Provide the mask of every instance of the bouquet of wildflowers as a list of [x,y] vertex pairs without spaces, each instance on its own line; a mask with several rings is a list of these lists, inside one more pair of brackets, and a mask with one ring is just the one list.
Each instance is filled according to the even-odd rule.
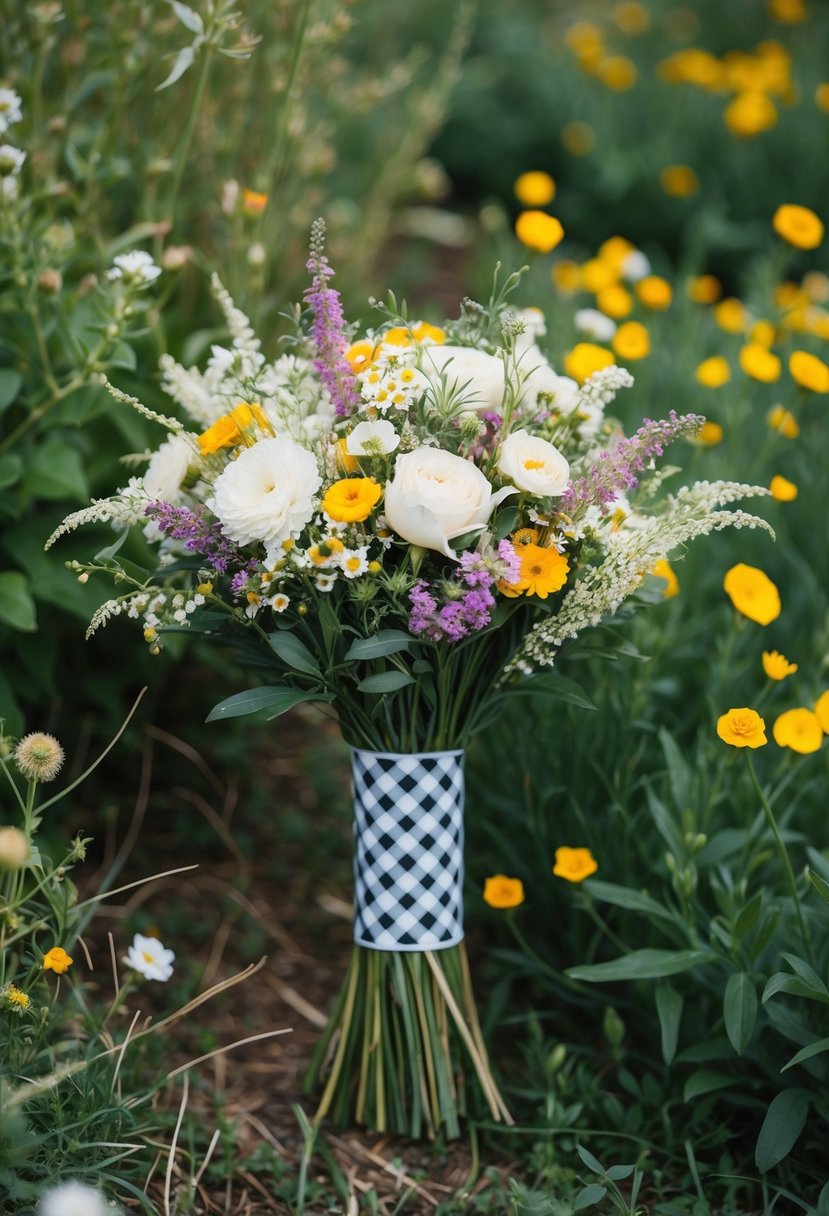
[[556,373],[538,345],[545,329],[540,312],[507,310],[516,275],[484,306],[465,300],[458,319],[438,326],[399,315],[393,299],[377,328],[358,335],[345,323],[318,224],[314,227],[309,268],[312,279],[291,351],[268,363],[245,317],[216,280],[215,289],[232,339],[229,348],[214,346],[204,372],[162,360],[163,385],[189,421],[161,417],[109,386],[112,392],[167,427],[169,435],[122,491],[69,517],[52,539],[82,522],[108,520],[123,533],[138,527],[159,555],[152,572],[118,560],[119,539],[90,564],[71,563],[82,578],[101,568],[116,573],[120,593],[97,609],[90,632],[118,614],[138,618],[153,654],[161,651],[165,631],[187,629],[236,640],[253,650],[264,682],[216,705],[212,719],[261,712],[272,718],[301,702],[323,702],[334,711],[353,753],[355,813],[355,947],[347,978],[312,1069],[323,1089],[319,1113],[415,1135],[441,1128],[454,1135],[471,1087],[479,1086],[494,1119],[510,1119],[491,1074],[477,1019],[462,934],[463,747],[515,690],[572,696],[572,687],[550,668],[563,645],[616,609],[672,550],[694,537],[727,526],[767,525],[728,504],[764,490],[735,483],[699,483],[665,496],[653,463],[671,440],[694,435],[703,420],[692,415],[646,422],[627,439],[605,409],[631,381],[628,371],[610,366],[579,383]]

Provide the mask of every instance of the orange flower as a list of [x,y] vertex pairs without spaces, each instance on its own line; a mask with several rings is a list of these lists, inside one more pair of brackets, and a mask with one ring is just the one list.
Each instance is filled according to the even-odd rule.
[[249,216],[254,217],[261,215],[267,205],[268,199],[268,193],[258,192],[248,189],[243,189],[242,196],[242,209],[245,214]]
[[245,433],[256,423],[269,434],[273,435],[273,430],[260,406],[255,403],[241,403],[229,413],[221,417],[197,437],[201,455],[213,454],[224,448],[238,445],[245,441]]
[[717,733],[720,739],[733,747],[756,749],[767,743],[764,721],[755,710],[748,708],[732,708],[727,713],[720,716],[717,723]]
[[486,878],[483,894],[484,901],[491,907],[498,909],[510,909],[521,905],[525,899],[524,888],[521,880],[500,874]]
[[499,590],[510,598],[515,598],[523,594],[544,599],[564,586],[569,572],[569,559],[555,549],[537,545],[531,541],[527,542],[519,541],[517,549],[520,561],[519,579],[516,583],[510,584],[503,582],[499,583]]
[[636,294],[644,306],[652,310],[660,311],[668,308],[672,299],[672,287],[667,280],[657,275],[648,275],[636,284]]
[[589,848],[581,847],[573,848],[561,845],[555,852],[555,864],[552,871],[554,875],[573,883],[579,883],[597,871],[598,866]]

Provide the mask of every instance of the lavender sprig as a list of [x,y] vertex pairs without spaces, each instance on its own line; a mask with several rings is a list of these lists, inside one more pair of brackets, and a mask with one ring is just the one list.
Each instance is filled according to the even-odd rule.
[[679,416],[672,410],[667,419],[655,421],[646,418],[641,426],[631,437],[622,437],[611,451],[603,451],[584,475],[571,482],[559,501],[561,510],[571,515],[594,505],[604,508],[626,491],[636,487],[639,479],[637,475],[657,457],[662,455],[666,445],[681,435],[694,434],[705,420],[700,416],[692,414]]
[[305,266],[313,275],[312,286],[306,290],[304,297],[313,314],[313,335],[317,352],[314,365],[334,404],[337,417],[345,417],[352,413],[360,401],[353,371],[343,355],[349,344],[340,296],[337,290],[327,285],[327,280],[335,275],[324,253],[325,243],[325,222],[318,218],[311,228],[310,256]]
[[223,533],[219,523],[210,521],[206,516],[205,508],[178,507],[164,500],[155,500],[147,504],[144,513],[168,538],[183,542],[187,550],[206,558],[212,569],[219,573],[225,573],[229,566],[238,567],[251,573],[257,568],[256,563],[244,557],[237,548]]

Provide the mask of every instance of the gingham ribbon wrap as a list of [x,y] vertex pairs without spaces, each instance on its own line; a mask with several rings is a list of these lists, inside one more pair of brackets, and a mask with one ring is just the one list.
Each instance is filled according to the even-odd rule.
[[353,748],[352,769],[355,816],[355,942],[361,946],[394,952],[439,950],[458,945],[463,939],[463,815],[464,795],[463,750],[408,754],[382,753]]

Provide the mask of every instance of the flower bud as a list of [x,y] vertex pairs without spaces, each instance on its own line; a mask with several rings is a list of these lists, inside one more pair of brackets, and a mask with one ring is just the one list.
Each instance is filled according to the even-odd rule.
[[30,855],[30,847],[25,835],[20,829],[12,826],[1,826],[0,831],[0,869],[18,869],[25,865]]
[[61,291],[63,284],[63,277],[59,270],[51,268],[47,268],[42,271],[38,277],[37,284],[39,290],[45,294],[57,294]]

